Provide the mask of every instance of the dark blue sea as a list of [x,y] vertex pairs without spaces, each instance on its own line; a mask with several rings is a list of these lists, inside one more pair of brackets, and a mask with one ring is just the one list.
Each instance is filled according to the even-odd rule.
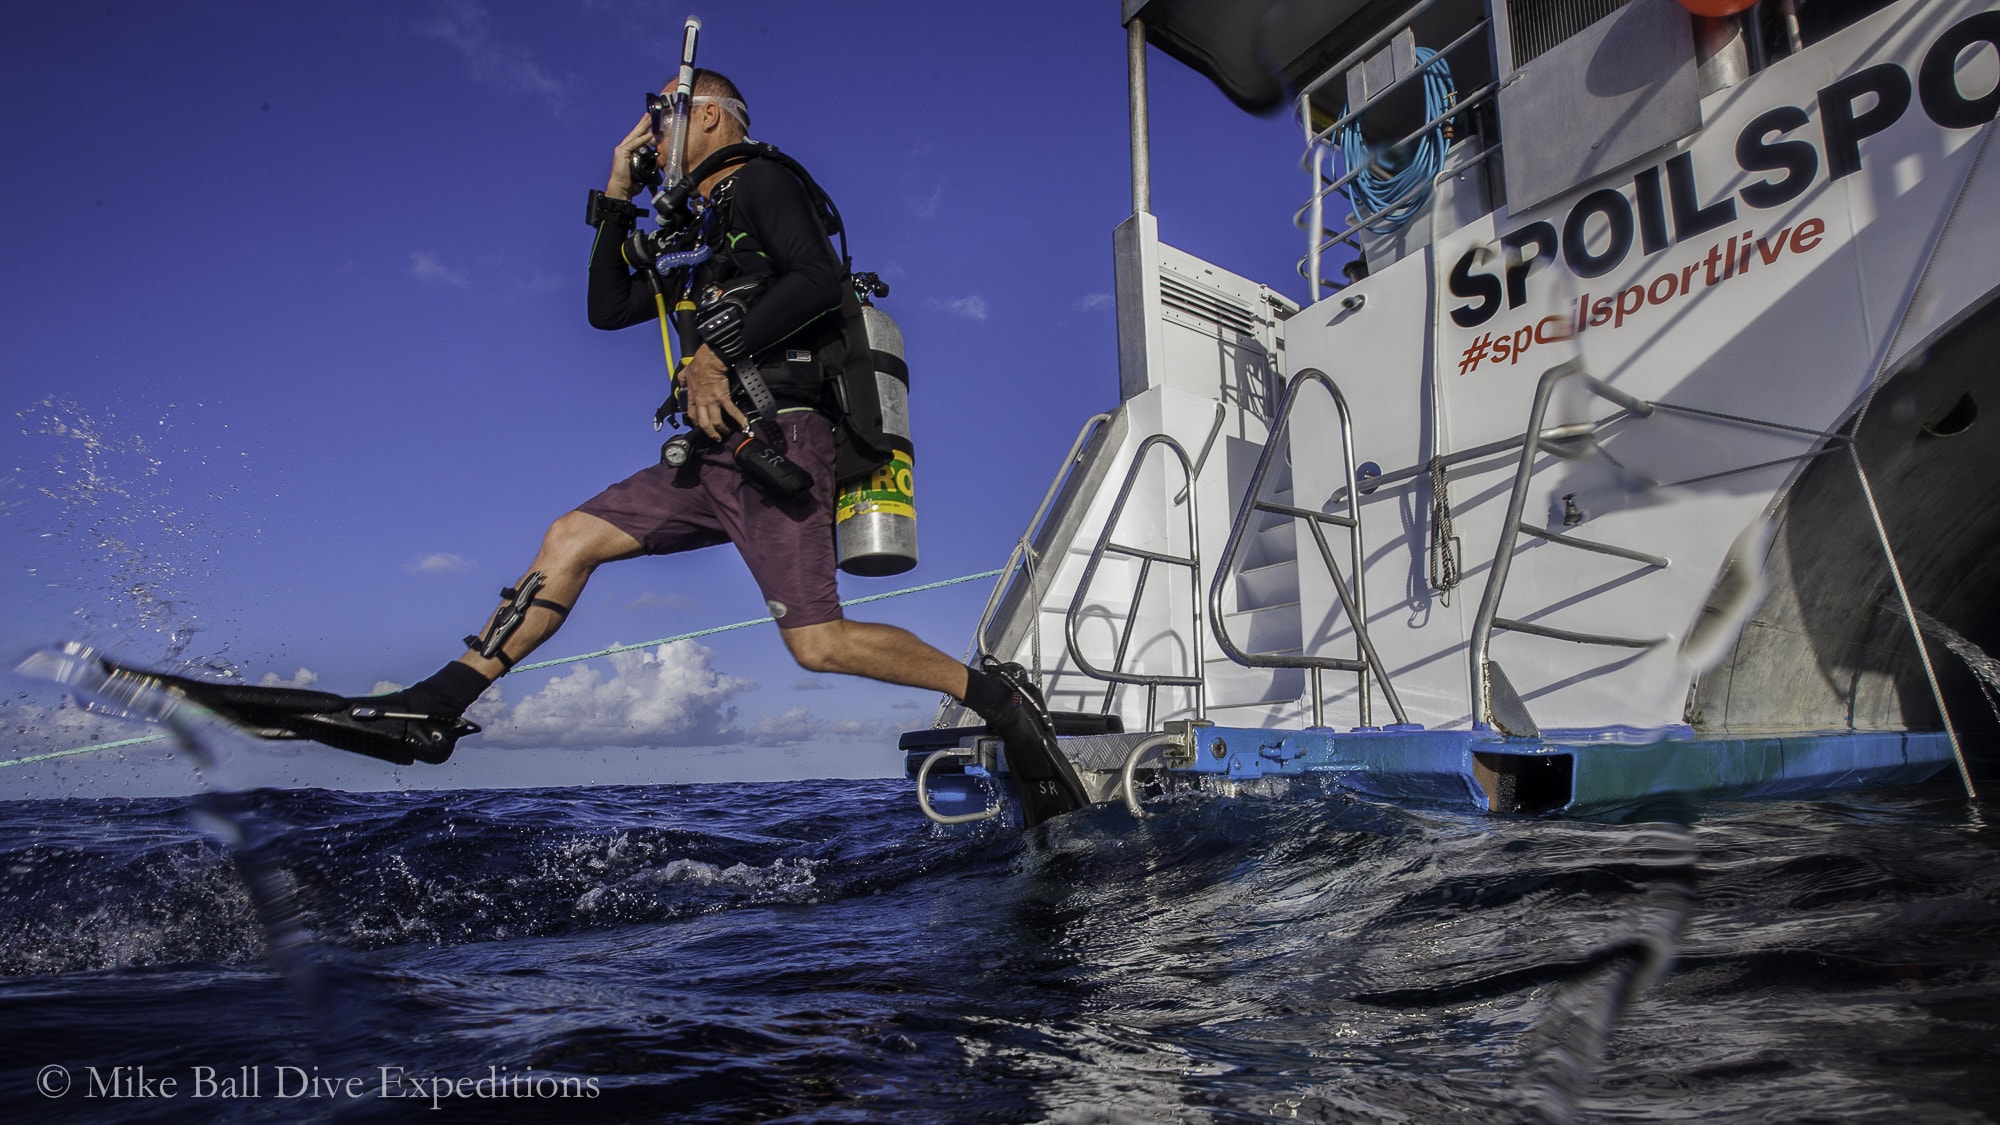
[[947,836],[919,816],[906,780],[348,795],[322,791],[0,804],[0,1110],[8,1121],[362,1121],[393,1120],[918,1122],[1987,1121],[2000,1106],[2000,835],[1948,782],[1912,790],[1635,812],[1626,823],[1501,818],[1385,805],[1318,783],[1166,795],[1146,822],[1106,805],[1038,827]]

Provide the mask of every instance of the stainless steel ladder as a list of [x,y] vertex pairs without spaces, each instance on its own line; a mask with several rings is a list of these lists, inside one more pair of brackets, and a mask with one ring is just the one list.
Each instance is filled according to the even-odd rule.
[[[1580,360],[1571,359],[1546,371],[1538,382],[1501,533],[1473,629],[1470,648],[1474,721],[1495,725],[1505,734],[1530,737],[1540,734],[1511,684],[1489,658],[1490,637],[1495,628],[1578,643],[1642,649],[1656,646],[1666,638],[1640,638],[1580,632],[1498,616],[1499,605],[1519,536],[1525,534],[1551,543],[1633,561],[1658,570],[1670,566],[1669,559],[1628,548],[1591,541],[1529,525],[1521,519],[1538,454],[1563,450],[1544,430],[1545,417],[1555,386],[1568,377],[1579,377],[1590,392],[1622,408],[1620,414],[1563,436],[1583,437],[1623,416],[1651,417],[1654,406],[1583,372]],[[1496,690],[1500,706],[1495,708]]]
[[[1205,710],[1203,667],[1203,624],[1201,620],[1199,525],[1197,515],[1195,472],[1184,449],[1169,435],[1153,434],[1139,445],[1081,576],[1066,617],[1066,641],[1071,658],[1082,673],[1101,681],[1146,686],[1147,694],[1146,730],[1156,730],[1158,689],[1163,686],[1182,686],[1194,688],[1194,717],[1199,720]],[[1193,648],[1192,675],[1139,675],[1122,670],[1151,569],[1155,563],[1187,567],[1191,576],[1192,629],[1188,632]],[[1182,557],[1148,549],[1117,544],[1111,540],[1149,454],[1156,446],[1167,450],[1179,462],[1187,485],[1185,493],[1189,555]],[[1094,667],[1080,651],[1076,625],[1103,556],[1112,551],[1141,560],[1140,572],[1118,641],[1111,670]],[[1108,714],[1113,699],[1107,690],[1104,708]]]
[[[1324,727],[1324,670],[1353,671],[1358,680],[1359,726],[1372,727],[1370,672],[1380,682],[1385,699],[1400,724],[1408,719],[1368,634],[1365,588],[1365,565],[1350,411],[1338,387],[1321,371],[1307,367],[1293,378],[1238,508],[1209,593],[1209,610],[1218,644],[1234,663],[1252,668],[1303,668],[1309,670],[1313,727]],[[1355,657],[1246,653],[1230,638],[1222,611],[1223,593],[1254,513],[1273,513],[1304,521],[1325,564],[1357,642]],[[1344,487],[1334,500],[1345,499],[1346,515],[1338,515],[1262,499],[1262,488],[1288,433],[1291,416],[1304,386],[1321,385],[1331,396],[1339,414]],[[1323,528],[1329,525],[1344,528],[1349,537],[1352,591],[1331,551]]]
[[[1544,372],[1537,385],[1527,429],[1519,438],[1493,443],[1442,458],[1443,464],[1454,465],[1521,445],[1522,450],[1490,576],[1475,620],[1470,647],[1472,699],[1474,721],[1490,723],[1510,735],[1532,736],[1538,733],[1520,698],[1489,654],[1492,631],[1499,629],[1579,643],[1639,649],[1654,647],[1667,638],[1639,638],[1581,632],[1498,616],[1499,604],[1519,535],[1525,534],[1548,542],[1638,562],[1655,570],[1669,567],[1669,559],[1628,548],[1586,540],[1528,525],[1521,520],[1536,457],[1542,452],[1565,453],[1567,443],[1590,439],[1599,431],[1628,417],[1651,418],[1661,412],[1707,423],[1745,427],[1810,439],[1813,447],[1801,453],[1718,470],[1667,483],[1646,478],[1621,465],[1617,467],[1650,488],[1682,487],[1810,459],[1851,443],[1847,437],[1809,428],[1680,404],[1639,399],[1583,372],[1580,360],[1573,359]],[[1621,408],[1608,416],[1594,421],[1545,427],[1547,408],[1557,383],[1578,375],[1591,393]],[[1382,483],[1416,474],[1416,468],[1378,478]]]
[[997,652],[1002,646],[993,643],[991,629],[1018,572],[1021,582],[1018,597],[1022,610],[1028,614],[1031,649],[1031,671],[1038,685],[1043,675],[1041,632],[1041,602],[1053,573],[1043,569],[1044,552],[1051,545],[1046,541],[1037,546],[1037,538],[1049,535],[1049,524],[1060,498],[1076,503],[1081,490],[1076,488],[1075,474],[1105,435],[1122,430],[1111,412],[1094,414],[1084,422],[1033,516],[1017,541],[987,600],[965,657],[969,664],[978,653]]

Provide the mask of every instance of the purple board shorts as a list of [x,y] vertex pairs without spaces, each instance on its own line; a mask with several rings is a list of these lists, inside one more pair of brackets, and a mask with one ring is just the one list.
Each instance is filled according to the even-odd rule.
[[781,628],[796,628],[840,619],[832,525],[834,444],[829,420],[813,410],[781,412],[776,425],[759,427],[784,455],[813,477],[810,492],[784,501],[772,498],[747,481],[721,446],[705,445],[678,469],[661,463],[644,468],[580,505],[577,510],[605,520],[638,540],[646,554],[666,555],[733,541]]

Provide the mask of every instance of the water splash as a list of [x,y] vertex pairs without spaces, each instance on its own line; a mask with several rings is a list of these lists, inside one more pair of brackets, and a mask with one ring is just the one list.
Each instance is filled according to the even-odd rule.
[[2000,662],[1953,629],[1918,609],[1916,615],[1919,626],[1927,633],[1937,638],[1962,659],[1988,690],[2000,690]]
[[229,852],[262,930],[269,963],[284,977],[312,1016],[324,1050],[343,1050],[364,1042],[365,1015],[374,1007],[368,978],[350,970],[316,941],[302,906],[297,880],[278,858],[278,846],[294,826],[269,812],[256,794],[233,782],[231,762],[238,754],[232,745],[249,737],[153,677],[111,670],[91,647],[73,642],[34,653],[16,668],[20,674],[57,683],[100,712],[146,720],[167,728],[180,755],[192,766],[203,789],[189,808],[195,825]]
[[[165,451],[111,414],[98,415],[73,400],[50,396],[17,413],[24,435],[46,439],[43,463],[9,480],[27,499],[9,498],[0,516],[37,521],[32,537],[40,548],[27,574],[74,599],[78,632],[124,651],[154,653],[159,662],[184,661],[202,628],[186,585],[212,572],[213,543],[225,523],[189,505],[221,496],[186,497],[167,473],[168,458],[186,451]],[[153,422],[161,440],[172,432],[171,415]],[[198,661],[207,667],[225,669],[218,653]]]
[[[1921,631],[1940,642],[1961,659],[1973,675],[1996,718],[2000,720],[2000,662],[1951,627],[1920,610],[1915,610],[1916,621]],[[1884,610],[1902,616],[1900,605],[1892,601],[1884,603]]]

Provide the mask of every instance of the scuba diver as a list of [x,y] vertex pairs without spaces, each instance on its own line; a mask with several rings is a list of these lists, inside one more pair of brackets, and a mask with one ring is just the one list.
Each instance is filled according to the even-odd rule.
[[[616,146],[606,187],[591,197],[588,219],[597,231],[588,273],[588,320],[595,328],[615,330],[651,323],[676,304],[682,349],[700,341],[675,374],[675,407],[691,426],[676,463],[670,452],[553,521],[525,577],[507,591],[483,634],[466,638],[467,651],[434,674],[394,694],[342,699],[339,708],[262,716],[290,734],[391,761],[444,762],[459,738],[480,729],[461,715],[492,683],[556,632],[598,565],[732,542],[750,569],[790,654],[809,671],[847,674],[949,694],[980,716],[1003,742],[1029,825],[1089,803],[1082,783],[1060,750],[1038,688],[1021,666],[987,658],[970,668],[899,627],[847,619],[838,602],[833,524],[835,440],[828,377],[844,361],[842,287],[853,285],[802,179],[748,138],[750,115],[744,96],[727,77],[687,63],[677,83],[648,96],[648,112]],[[666,273],[648,256],[633,266],[624,249],[640,211],[631,201],[652,152],[660,152],[694,203],[692,265]]]

